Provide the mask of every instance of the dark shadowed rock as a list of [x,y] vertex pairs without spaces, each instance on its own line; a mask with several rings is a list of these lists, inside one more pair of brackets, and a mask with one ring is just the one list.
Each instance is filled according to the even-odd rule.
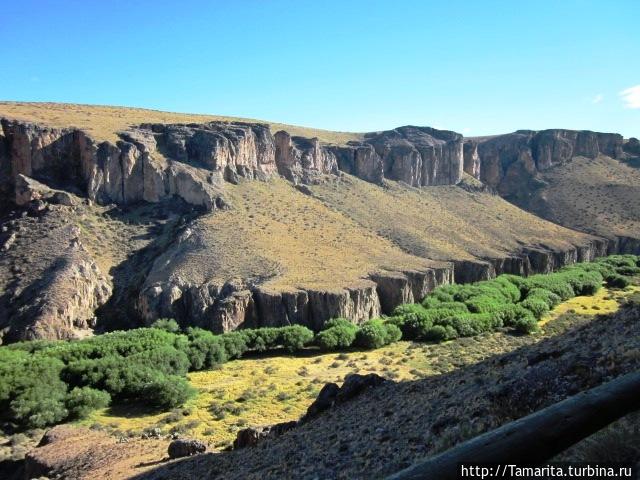
[[321,390],[316,399],[307,410],[307,412],[301,420],[302,422],[307,421],[315,417],[321,413],[331,408],[335,405],[343,403],[357,396],[367,389],[375,387],[389,381],[376,374],[372,373],[367,375],[353,374],[346,375],[343,385],[339,387],[334,383],[327,383]]
[[279,436],[297,426],[298,422],[294,421],[288,421],[269,426],[257,427],[251,427],[238,431],[237,436],[233,444],[233,449],[238,449],[257,445],[260,441],[266,438]]
[[636,156],[640,156],[640,141],[636,138],[632,137],[624,144],[623,148],[624,152],[628,153],[628,154]]
[[337,396],[340,389],[336,383],[326,383],[320,391],[315,401],[310,405],[304,418],[305,419],[313,418],[322,412],[330,408],[334,405]]
[[179,439],[172,441],[169,445],[168,450],[168,454],[170,458],[178,458],[190,456],[205,452],[206,450],[206,446],[203,442],[196,440]]

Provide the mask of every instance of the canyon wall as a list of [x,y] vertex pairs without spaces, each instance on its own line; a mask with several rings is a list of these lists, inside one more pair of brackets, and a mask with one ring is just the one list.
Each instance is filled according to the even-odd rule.
[[273,135],[266,124],[213,122],[201,124],[144,124],[118,134],[120,139],[116,143],[96,141],[83,131],[71,128],[48,128],[29,123],[2,119],[0,141],[0,191],[10,196],[18,175],[31,177],[54,188],[67,189],[101,203],[129,204],[139,201],[154,202],[175,195],[189,203],[210,210],[225,205],[222,193],[225,181],[235,183],[241,178],[264,179],[277,173],[295,183],[311,183],[319,180],[322,175],[346,172],[370,182],[381,183],[384,178],[402,181],[413,186],[457,184],[463,171],[462,136],[456,133],[421,127],[403,127],[390,131],[366,135],[362,142],[352,142],[343,146],[321,144],[317,138],[292,137],[282,130]]
[[253,328],[301,324],[318,331],[329,318],[346,317],[358,324],[384,314],[391,314],[396,306],[419,301],[436,287],[452,283],[464,283],[490,279],[503,273],[525,275],[550,272],[563,266],[586,261],[605,255],[618,247],[605,239],[594,238],[581,245],[560,249],[553,249],[542,246],[525,248],[519,253],[490,259],[458,261],[419,271],[382,271],[373,273],[348,287],[329,290],[305,289],[273,290],[266,283],[232,280],[221,282],[212,281],[196,284],[184,277],[174,277],[165,273],[172,258],[179,258],[186,237],[180,236],[172,247],[156,260],[138,298],[138,309],[146,324],[151,324],[156,318],[168,317],[175,318],[184,325],[195,325],[217,332],[224,332],[244,327]]
[[475,177],[505,196],[516,195],[532,184],[537,173],[567,162],[574,156],[584,156],[590,158],[605,155],[614,158],[622,158],[627,144],[620,134],[553,129],[544,131],[521,130],[509,134],[475,139],[465,139],[464,158],[465,172]]

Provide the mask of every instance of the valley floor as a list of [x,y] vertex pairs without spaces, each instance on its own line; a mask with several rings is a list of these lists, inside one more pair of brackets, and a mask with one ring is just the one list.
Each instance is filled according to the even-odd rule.
[[[462,440],[558,400],[599,380],[582,371],[602,363],[598,358],[605,350],[612,352],[607,374],[614,373],[638,351],[637,328],[640,322],[613,313],[631,297],[640,298],[640,278],[624,291],[603,289],[594,297],[577,297],[558,306],[542,321],[543,331],[537,335],[517,336],[499,332],[437,344],[397,343],[377,350],[322,354],[310,350],[304,355],[255,356],[222,364],[219,369],[188,374],[199,395],[182,408],[168,413],[152,414],[133,409],[101,410],[82,423],[101,438],[96,444],[113,445],[113,459],[105,458],[96,466],[90,462],[84,470],[89,477],[98,468],[103,478],[127,478],[149,469],[148,478],[200,478],[204,473],[217,478],[281,478],[288,469],[294,469],[298,478],[315,472],[322,478],[358,478],[358,471],[372,472],[374,477],[391,473],[423,455],[443,450]],[[400,382],[372,392],[324,415],[321,422],[311,422],[277,439],[239,452],[205,455],[193,460],[164,464],[168,433],[201,438],[209,443],[209,452],[228,446],[241,428],[299,419],[326,382],[340,381],[350,372],[366,373],[373,372]],[[543,361],[532,370],[526,366],[536,354],[557,351],[573,373],[553,376],[560,383],[554,393],[546,373],[559,367]],[[521,397],[523,404],[500,404],[501,399],[525,387],[528,395]],[[61,456],[64,468],[70,468],[80,459]],[[55,444],[40,450],[55,459]],[[127,459],[127,452],[135,452],[137,463]],[[380,464],[381,458],[393,458],[393,464]],[[301,457],[300,445],[309,445]],[[458,423],[457,418],[468,418],[469,422]]]

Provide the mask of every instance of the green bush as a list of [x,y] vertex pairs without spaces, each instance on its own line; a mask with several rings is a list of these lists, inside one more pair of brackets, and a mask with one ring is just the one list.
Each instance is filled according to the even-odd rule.
[[402,317],[395,317],[388,322],[391,324],[395,324],[401,330],[402,338],[406,340],[419,340],[423,338],[426,333],[433,325],[432,319],[413,314],[409,314]]
[[159,329],[164,330],[171,333],[180,333],[180,327],[177,322],[173,319],[161,318],[152,323],[151,327]]
[[437,342],[441,342],[446,340],[450,338],[450,334],[444,326],[440,325],[436,325],[429,328],[424,334],[422,338],[426,341]]
[[520,303],[520,305],[530,311],[536,319],[540,319],[550,310],[548,305],[543,299],[537,298],[532,298],[528,297]]
[[349,325],[343,324],[338,324],[336,325],[321,331],[316,335],[314,341],[322,350],[329,351],[349,348],[354,343],[358,327],[350,322]]
[[65,404],[71,418],[84,418],[92,411],[96,409],[103,408],[109,405],[111,398],[107,392],[87,387],[77,387],[69,392],[65,400]]
[[188,328],[187,333],[189,344],[187,354],[190,361],[190,370],[200,370],[204,368],[209,368],[227,361],[227,355],[224,342],[218,337],[211,332],[198,328]]
[[391,323],[385,323],[380,319],[373,319],[364,323],[357,332],[355,342],[357,346],[368,349],[380,348],[381,347],[399,340],[401,336],[401,331],[397,326]]
[[556,306],[561,303],[560,297],[554,293],[548,290],[541,288],[533,288],[527,293],[526,299],[535,299],[544,301],[550,309],[554,308]]
[[518,333],[529,334],[534,332],[539,329],[537,322],[533,314],[528,314],[530,315],[520,317],[515,320],[512,325]]
[[155,407],[166,409],[177,407],[185,403],[191,396],[195,394],[195,390],[191,387],[185,378],[171,375],[172,376],[159,376],[144,385],[141,390],[142,395],[145,400],[145,404]]
[[631,284],[629,279],[621,275],[616,273],[616,274],[609,275],[606,279],[607,285],[612,288],[625,288]]
[[281,345],[290,352],[300,351],[305,346],[313,341],[314,335],[310,329],[300,325],[294,325],[281,328]]

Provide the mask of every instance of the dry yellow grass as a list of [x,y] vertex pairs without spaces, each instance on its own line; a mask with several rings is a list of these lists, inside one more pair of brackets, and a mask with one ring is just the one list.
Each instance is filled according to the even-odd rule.
[[138,108],[58,103],[13,102],[3,101],[0,104],[0,117],[4,117],[38,123],[52,127],[76,127],[89,133],[98,140],[104,140],[113,141],[117,140],[116,132],[125,130],[131,126],[146,122],[157,123],[192,123],[212,121],[244,121],[269,123],[273,133],[280,130],[286,130],[292,135],[297,135],[309,137],[318,137],[322,142],[341,144],[361,138],[363,134],[346,132],[337,132],[236,117],[178,113]]
[[500,257],[517,251],[524,245],[545,245],[558,248],[566,248],[573,244],[585,243],[589,237],[545,221],[514,206],[496,195],[485,193],[471,193],[460,188],[451,186],[412,188],[390,181],[385,188],[348,176],[333,181],[311,187],[314,195],[330,207],[339,210],[369,230],[389,239],[406,251],[417,255],[439,260],[451,260],[472,259],[476,257]]
[[569,227],[609,237],[614,235],[640,238],[640,210],[636,207],[640,199],[640,170],[608,157],[593,159],[577,157],[570,162],[552,169],[542,175],[549,185],[537,193],[536,199],[526,206],[535,212],[553,221]]
[[197,247],[186,250],[183,257],[172,256],[172,274],[177,276],[189,274],[189,278],[202,282],[212,279],[225,280],[237,278],[271,278],[262,286],[280,290],[291,288],[313,288],[333,290],[355,285],[369,274],[382,269],[397,271],[428,268],[436,263],[406,253],[389,241],[369,231],[341,213],[333,210],[317,200],[298,191],[289,183],[281,179],[274,179],[267,182],[244,182],[236,186],[229,184],[226,194],[234,208],[208,215],[199,220],[193,228],[198,238]]
[[608,314],[616,312],[619,308],[621,299],[629,296],[636,292],[640,292],[640,286],[636,285],[632,285],[622,290],[613,290],[606,288],[601,288],[595,295],[589,296],[577,296],[559,305],[541,319],[539,323],[541,327],[567,313],[574,313],[580,315],[589,315]]

